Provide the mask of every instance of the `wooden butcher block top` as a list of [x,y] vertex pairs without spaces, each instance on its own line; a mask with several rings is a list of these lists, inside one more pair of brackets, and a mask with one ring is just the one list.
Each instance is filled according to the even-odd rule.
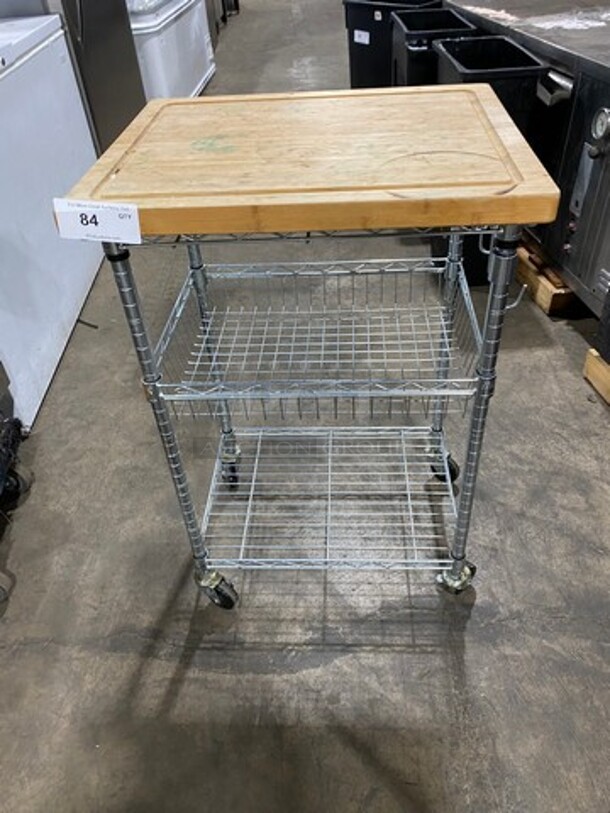
[[130,203],[139,207],[142,234],[147,235],[362,229],[549,222],[555,218],[559,192],[488,85],[468,85],[159,100],[151,102],[69,194],[73,199]]

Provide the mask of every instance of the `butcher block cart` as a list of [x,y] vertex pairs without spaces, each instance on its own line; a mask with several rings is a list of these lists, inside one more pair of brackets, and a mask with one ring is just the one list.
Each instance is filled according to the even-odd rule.
[[[456,594],[469,586],[476,570],[465,554],[481,450],[521,225],[554,220],[558,191],[487,84],[453,86],[223,97],[152,101],[69,194],[80,205],[118,202],[136,206],[143,243],[184,247],[186,278],[155,341],[147,322],[126,243],[104,241],[142,372],[143,387],[154,414],[190,542],[197,586],[218,606],[232,608],[238,592],[223,572],[244,569],[430,569],[441,587]],[[207,243],[280,241],[307,246],[313,239],[400,235],[400,245],[416,245],[398,260],[369,259],[366,239],[344,243],[360,250],[349,260],[209,264]],[[218,452],[206,503],[198,513],[179,446],[176,419],[211,414],[218,422]],[[477,232],[489,257],[489,291],[485,318],[477,318],[462,264],[462,237]],[[462,471],[447,449],[444,426],[448,413],[467,404]],[[447,256],[430,258],[421,249],[422,237],[447,235]],[[351,420],[364,407],[369,424]],[[379,403],[389,420],[379,422]]]

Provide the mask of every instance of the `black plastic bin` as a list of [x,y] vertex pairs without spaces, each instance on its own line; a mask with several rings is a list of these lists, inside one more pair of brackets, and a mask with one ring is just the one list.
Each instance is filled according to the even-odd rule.
[[477,31],[476,27],[452,9],[435,8],[392,12],[392,84],[400,86],[407,85],[430,85],[438,83],[438,55],[431,45],[434,40],[474,36]]
[[393,11],[441,7],[441,0],[385,0],[381,2],[377,0],[344,0],[348,38],[351,88],[385,87],[392,85],[392,28],[391,15]]
[[438,78],[440,84],[448,84],[481,82],[490,84],[508,112],[521,131],[526,134],[535,99],[538,79],[547,67],[538,58],[507,37],[496,36],[492,37],[476,37],[435,41],[433,46],[439,55]]
[[[547,67],[532,54],[507,37],[495,36],[491,37],[474,37],[459,39],[437,40],[432,45],[439,55],[438,70],[438,80],[440,84],[453,84],[479,82],[489,83],[521,132],[526,136],[536,97],[536,89],[539,78]],[[479,239],[475,236],[467,236],[464,240],[464,263],[467,278],[471,284],[485,284],[487,280],[487,256],[479,251]]]

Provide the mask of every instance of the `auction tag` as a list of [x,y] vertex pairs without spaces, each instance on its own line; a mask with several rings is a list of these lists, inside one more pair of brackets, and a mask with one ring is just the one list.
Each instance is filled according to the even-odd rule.
[[368,31],[358,30],[354,30],[354,42],[359,44],[368,45],[370,44],[370,34]]
[[57,225],[61,238],[131,244],[140,244],[142,240],[137,206],[129,204],[84,201],[56,198],[54,204]]

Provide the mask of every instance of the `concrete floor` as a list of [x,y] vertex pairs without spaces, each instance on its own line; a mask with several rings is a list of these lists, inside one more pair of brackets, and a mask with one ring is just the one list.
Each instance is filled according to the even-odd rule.
[[[31,493],[3,533],[0,556],[17,583],[2,618],[0,806],[5,813],[184,811],[422,813],[609,812],[608,546],[610,541],[609,412],[580,377],[591,320],[549,320],[528,301],[509,316],[482,464],[470,553],[479,566],[475,590],[453,601],[435,594],[429,576],[347,579],[338,575],[260,574],[237,578],[243,603],[229,614],[198,600],[190,578],[189,557],[174,497],[149,410],[139,390],[136,363],[108,268],[103,269],[82,316],[98,328],[78,324],[23,457],[38,477]],[[345,34],[339,0],[244,0],[242,14],[222,33],[212,93],[343,87],[347,85]],[[154,249],[138,258],[138,270],[153,313],[169,301],[176,258]],[[341,250],[363,251],[361,242]]]

